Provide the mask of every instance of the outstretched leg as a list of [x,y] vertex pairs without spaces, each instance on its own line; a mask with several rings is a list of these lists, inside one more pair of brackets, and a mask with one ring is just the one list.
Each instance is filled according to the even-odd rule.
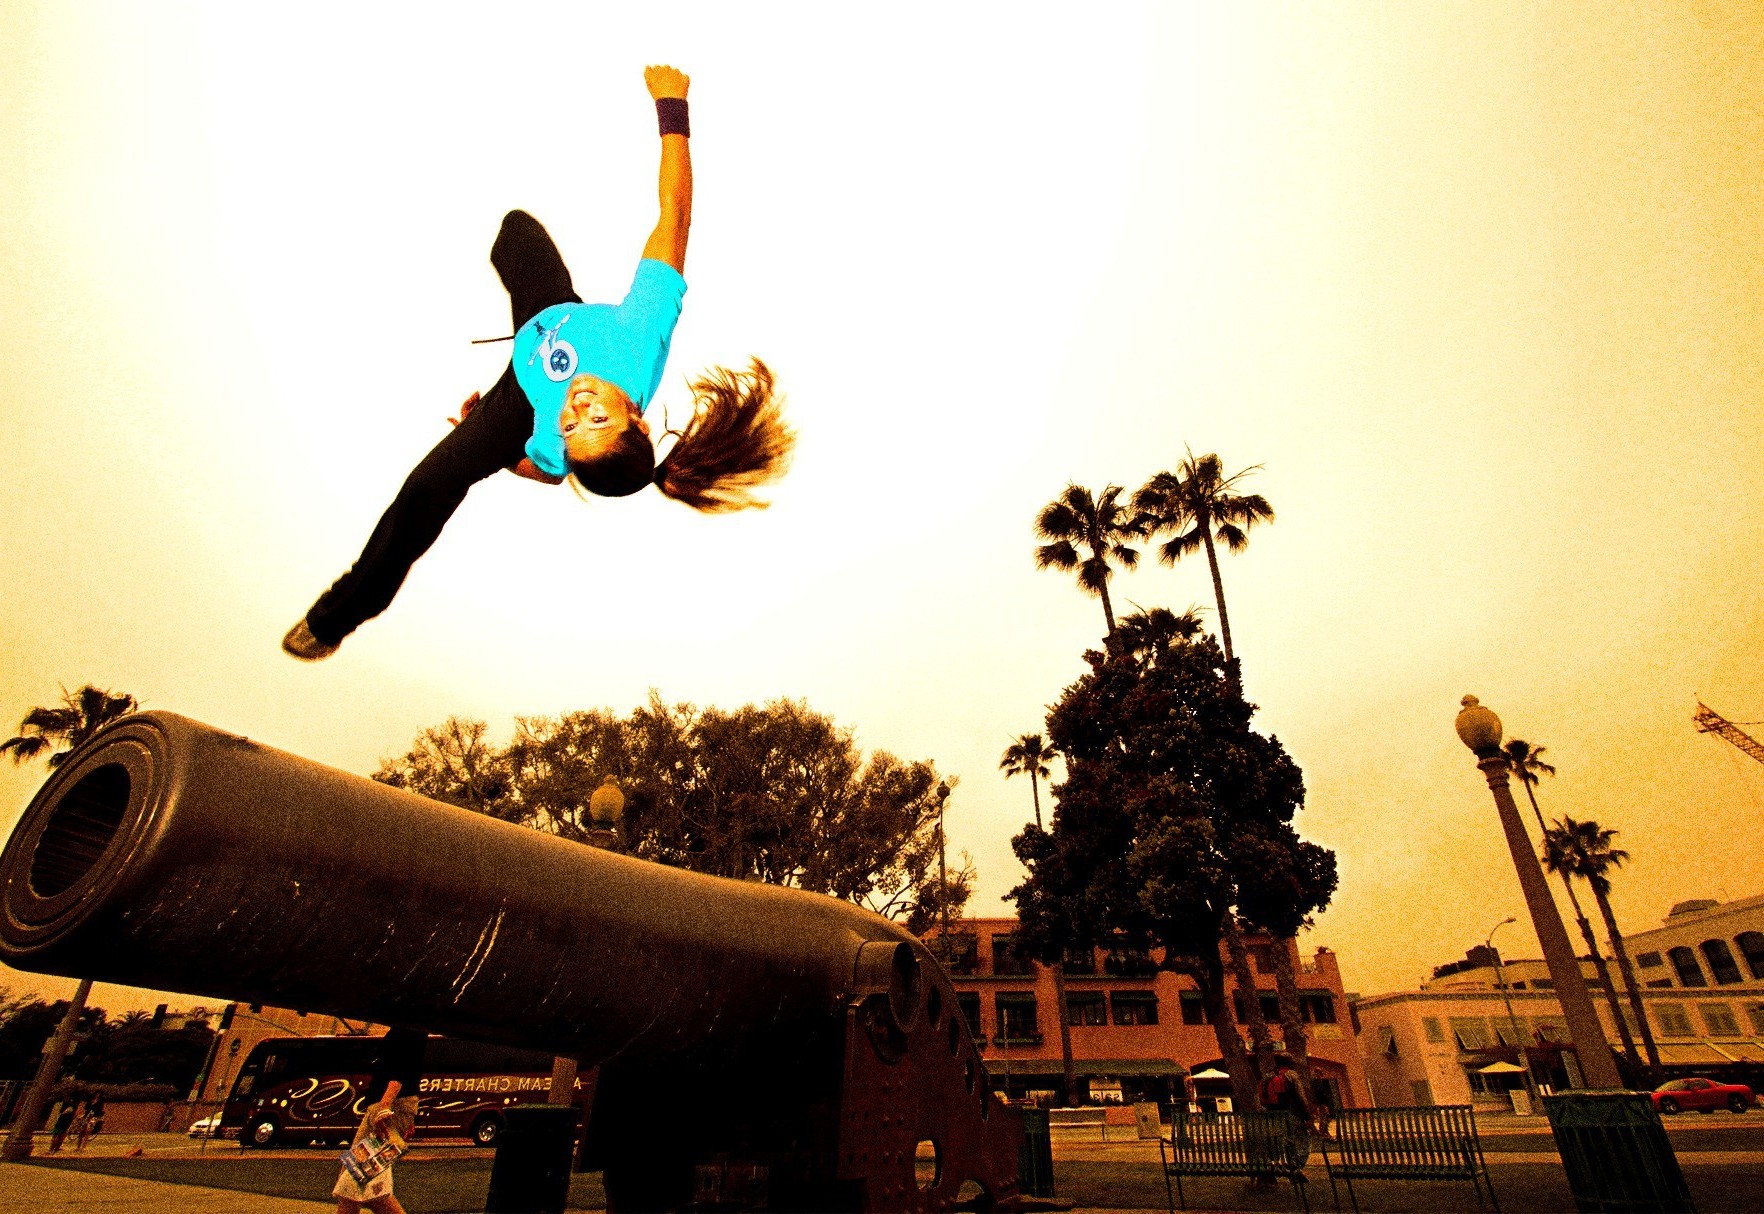
[[[387,609],[414,563],[431,547],[472,485],[521,460],[533,423],[531,406],[515,380],[511,365],[479,403],[416,467],[379,521],[357,561],[309,610],[302,623],[317,647],[303,654],[292,633],[283,646],[300,657],[323,657],[365,621]],[[511,313],[516,326],[550,304],[580,301],[556,247],[539,222],[520,210],[505,216],[490,258],[510,295]]]

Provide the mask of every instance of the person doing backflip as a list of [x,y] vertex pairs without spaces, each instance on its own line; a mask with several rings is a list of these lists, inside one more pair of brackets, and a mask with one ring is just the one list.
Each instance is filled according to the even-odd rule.
[[503,469],[547,485],[570,481],[579,492],[621,498],[652,484],[665,495],[706,513],[764,506],[753,491],[785,472],[795,438],[784,422],[772,374],[757,357],[745,372],[713,367],[693,382],[694,412],[670,452],[658,465],[646,412],[658,388],[686,288],[683,271],[692,204],[687,76],[671,66],[649,66],[643,74],[657,111],[661,142],[659,219],[643,250],[630,290],[619,305],[583,303],[549,234],[533,216],[517,209],[505,216],[489,256],[509,296],[515,333],[511,363],[488,393],[467,398],[451,432],[417,465],[379,521],[356,563],[324,593],[283,638],[284,651],[310,662],[328,658],[353,630],[388,607],[415,561],[433,544],[471,486]]

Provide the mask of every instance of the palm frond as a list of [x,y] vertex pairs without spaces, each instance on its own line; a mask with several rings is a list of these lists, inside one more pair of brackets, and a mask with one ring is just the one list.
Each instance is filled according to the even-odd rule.
[[1042,546],[1036,549],[1035,556],[1037,568],[1043,569],[1051,567],[1063,570],[1070,570],[1076,567],[1079,561],[1076,549],[1068,540]]

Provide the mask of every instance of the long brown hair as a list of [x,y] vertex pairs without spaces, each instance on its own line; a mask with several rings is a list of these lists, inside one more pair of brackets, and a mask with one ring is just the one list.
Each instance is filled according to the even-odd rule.
[[796,437],[785,421],[772,372],[757,356],[744,373],[713,366],[692,383],[694,411],[675,447],[654,471],[652,480],[663,494],[704,513],[722,513],[770,505],[753,491],[783,475],[788,468]]

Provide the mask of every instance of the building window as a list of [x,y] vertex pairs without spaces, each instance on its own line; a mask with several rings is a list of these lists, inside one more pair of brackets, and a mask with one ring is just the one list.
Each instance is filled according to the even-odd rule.
[[1658,1003],[1654,1009],[1656,1022],[1662,1036],[1684,1037],[1695,1036],[1694,1029],[1683,1005],[1672,1003]]
[[1648,980],[1644,985],[1649,988],[1669,988],[1673,985],[1670,978]]
[[1306,1023],[1332,1024],[1337,1022],[1336,1012],[1332,995],[1327,993],[1304,995],[1300,997],[1301,1017]]
[[1764,980],[1764,934],[1756,931],[1747,931],[1739,935],[1735,941],[1738,946],[1752,978]]
[[1725,1004],[1707,1003],[1696,1005],[1710,1036],[1741,1036],[1740,1027],[1729,1006]]
[[1091,1026],[1106,1025],[1107,1019],[1104,995],[1100,992],[1067,993],[1068,1024],[1075,1026]]
[[1390,1025],[1379,1026],[1380,1051],[1386,1058],[1395,1059],[1399,1058],[1399,1050],[1394,1030]]
[[1157,1024],[1157,999],[1155,993],[1148,991],[1115,991],[1111,993],[1113,1024],[1129,1026]]
[[1429,1042],[1443,1044],[1446,1040],[1442,1022],[1436,1017],[1423,1017],[1422,1021],[1425,1039]]
[[1074,947],[1066,950],[1062,964],[1064,974],[1074,976],[1096,975],[1098,969],[1094,950],[1087,947]]
[[[1265,1023],[1272,1024],[1280,1024],[1280,1011],[1278,995],[1273,992],[1257,992],[1257,1006]],[[1249,1005],[1244,992],[1236,989],[1233,993],[1233,1006],[1240,1025],[1247,1024],[1249,1020]]]
[[1726,941],[1721,939],[1710,939],[1702,942],[1699,947],[1718,985],[1735,984],[1742,982],[1743,978]]
[[1700,988],[1708,985],[1694,952],[1690,948],[1682,946],[1668,949],[1668,956],[1677,974],[1680,985],[1689,988]]
[[1038,1042],[1042,1039],[1038,1027],[1036,997],[1028,992],[1001,992],[994,996],[998,1027],[998,1037],[1001,1041],[1018,1042]]
[[1746,1005],[1746,1011],[1751,1027],[1752,1032],[1756,1035],[1764,1036],[1764,1002],[1753,1002]]
[[1151,977],[1157,973],[1157,966],[1148,953],[1142,950],[1119,948],[1110,951],[1104,958],[1104,973],[1110,976],[1133,978]]
[[979,993],[969,992],[957,992],[957,1004],[972,1036],[981,1039],[984,1035],[981,1018],[981,999]]
[[1488,1031],[1487,1022],[1477,1018],[1451,1017],[1448,1022],[1461,1050],[1468,1051],[1486,1050],[1493,1047],[1493,1041]]
[[1664,963],[1661,953],[1657,951],[1651,951],[1638,954],[1635,959],[1638,968],[1660,968]]
[[993,936],[990,943],[994,976],[1026,976],[1033,972],[1029,961],[1019,950],[1014,936],[1001,934]]
[[1277,955],[1276,951],[1279,946],[1272,944],[1250,946],[1247,950],[1256,970],[1262,973],[1271,975],[1277,972]]
[[956,975],[976,975],[980,972],[978,940],[972,932],[951,932],[946,945],[935,941],[932,950],[941,956],[947,955],[946,965],[949,973]]
[[1186,1025],[1205,1025],[1211,1023],[1201,992],[1184,990],[1180,992],[1179,999],[1182,1021]]
[[1541,1043],[1566,1043],[1571,1039],[1562,1023],[1538,1018],[1534,1023],[1533,1032],[1534,1038]]

